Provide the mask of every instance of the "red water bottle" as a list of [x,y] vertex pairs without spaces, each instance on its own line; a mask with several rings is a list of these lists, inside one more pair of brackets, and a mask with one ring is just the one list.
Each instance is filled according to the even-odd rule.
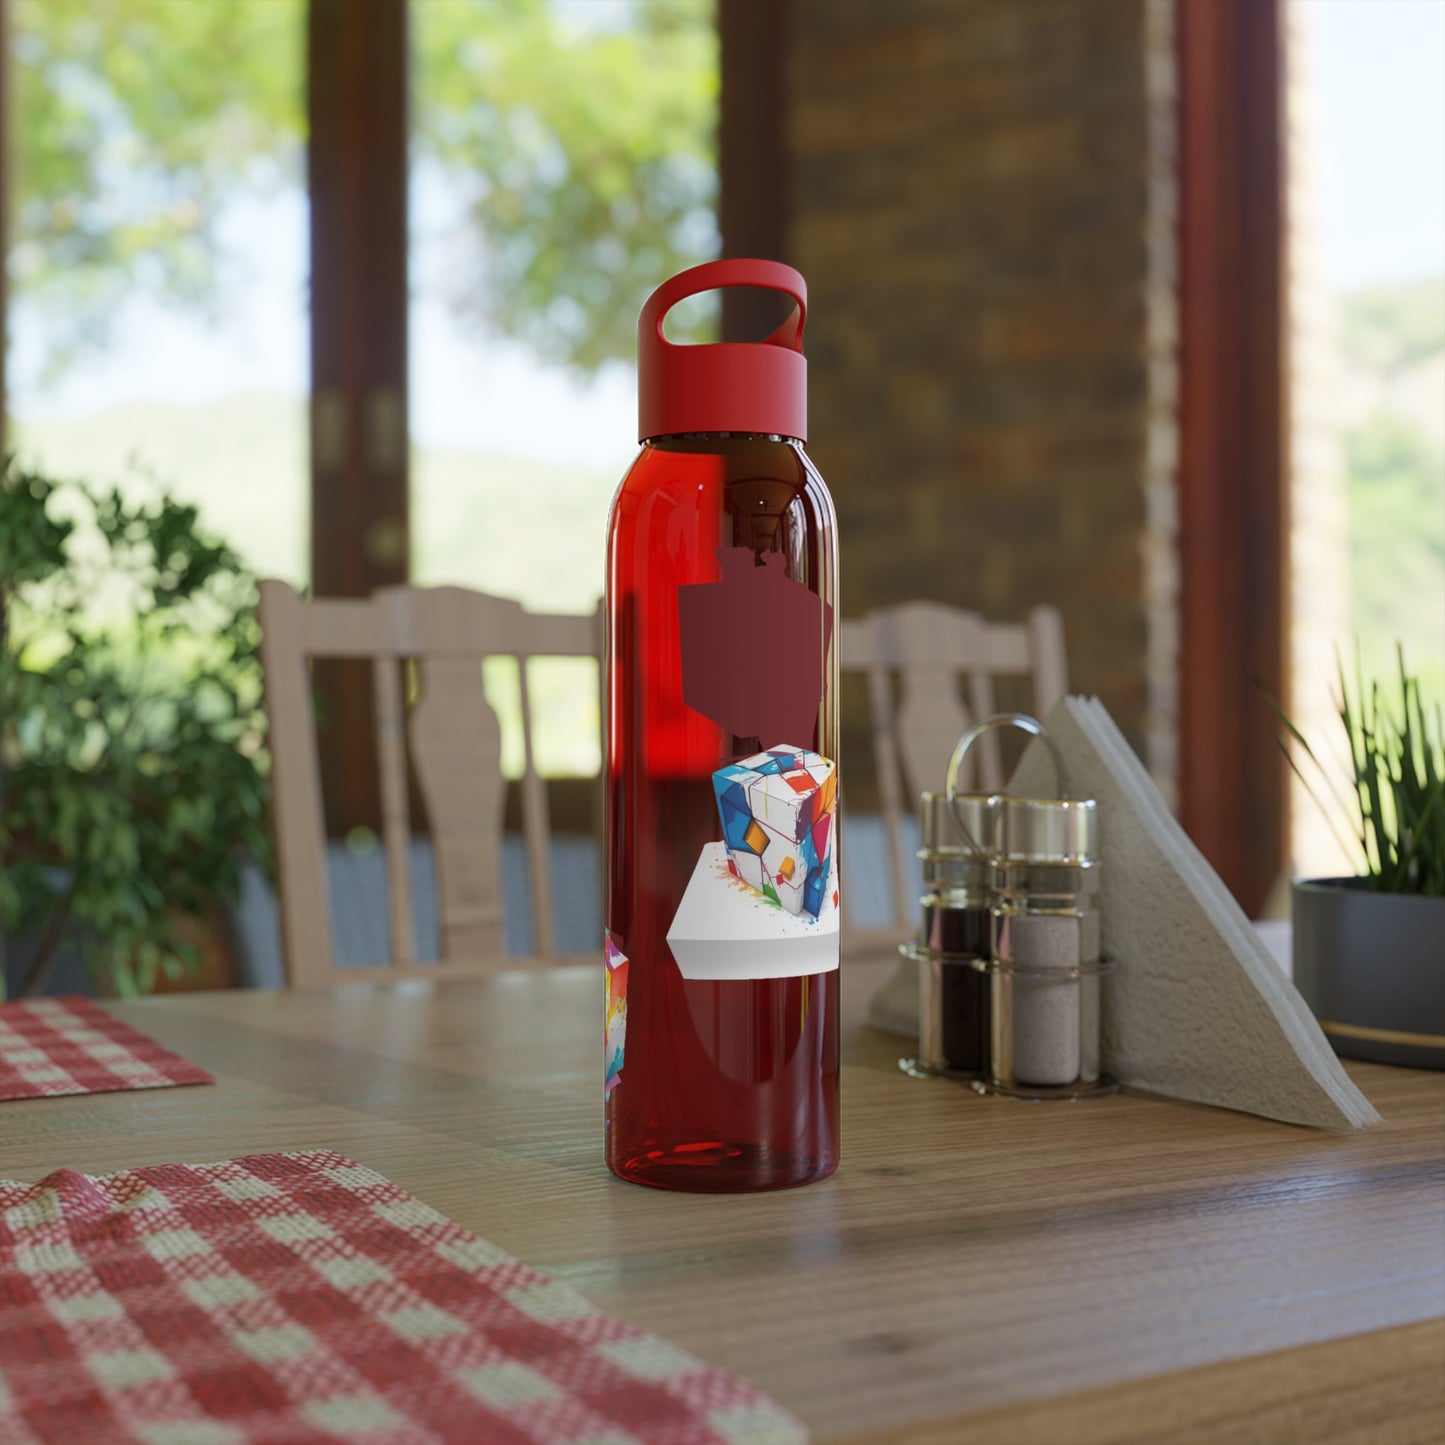
[[[737,259],[699,265],[669,280],[647,300],[639,321],[639,455],[618,489],[610,514],[607,557],[606,776],[608,805],[606,1155],[609,1168],[622,1179],[672,1189],[730,1192],[783,1188],[826,1177],[838,1162],[838,853],[836,525],[828,490],[802,448],[806,433],[805,286],[799,273],[777,262]],[[777,290],[797,303],[786,323],[761,342],[676,346],[662,335],[665,314],[684,297],[733,285]]]

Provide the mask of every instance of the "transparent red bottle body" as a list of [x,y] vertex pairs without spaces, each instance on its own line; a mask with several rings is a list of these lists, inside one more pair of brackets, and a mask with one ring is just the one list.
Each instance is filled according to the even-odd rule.
[[[703,845],[720,836],[712,773],[721,766],[783,742],[837,759],[836,524],[827,488],[797,442],[773,437],[721,433],[647,441],[614,498],[607,534],[608,631],[606,679],[608,846],[607,929],[628,963],[625,1062],[606,1100],[606,1160],[613,1173],[632,1182],[692,1191],[739,1192],[801,1185],[831,1174],[838,1162],[838,971],[788,978],[689,980],[682,978],[665,937]],[[822,697],[812,738],[764,739],[734,735],[683,702],[677,588],[720,580],[719,548],[783,554],[786,575],[815,593],[832,611],[833,625],[823,662]],[[788,647],[782,637],[758,637],[758,646]]]

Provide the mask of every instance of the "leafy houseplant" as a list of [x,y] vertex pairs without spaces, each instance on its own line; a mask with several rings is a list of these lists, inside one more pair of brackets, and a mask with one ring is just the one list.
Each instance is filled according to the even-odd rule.
[[[1400,656],[1398,697],[1390,700],[1379,683],[1358,683],[1353,699],[1341,668],[1340,715],[1349,749],[1352,783],[1348,800],[1335,795],[1336,810],[1349,826],[1348,841],[1330,808],[1323,808],[1342,843],[1359,861],[1357,877],[1294,881],[1294,978],[1339,1054],[1382,1062],[1445,1067],[1445,736],[1439,705],[1427,712],[1418,680],[1410,677]],[[1321,784],[1329,786],[1329,774],[1298,730],[1279,713],[1289,736]],[[1322,798],[1283,739],[1285,755],[1318,802]]]
[[6,931],[38,930],[39,941],[20,993],[43,991],[63,946],[79,953],[96,982],[123,994],[148,991],[160,976],[181,977],[195,958],[183,935],[188,918],[207,918],[238,889],[240,867],[248,855],[270,866],[265,819],[266,773],[254,581],[233,551],[203,533],[194,508],[165,497],[138,503],[73,481],[58,481],[7,461],[0,482],[0,909]]

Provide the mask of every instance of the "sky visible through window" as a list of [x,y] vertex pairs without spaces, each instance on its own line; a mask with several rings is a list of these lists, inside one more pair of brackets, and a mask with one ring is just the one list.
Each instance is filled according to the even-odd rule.
[[[1427,697],[1445,697],[1445,0],[1302,0],[1291,13],[1290,247],[1293,476],[1290,483],[1292,616],[1290,709],[1340,796],[1348,796],[1350,769],[1339,721],[1339,667],[1398,698],[1398,647]],[[1358,869],[1359,860],[1345,855],[1310,789],[1296,783],[1291,809],[1295,870],[1310,876],[1332,876]]]
[[1383,282],[1410,281],[1445,273],[1445,0],[1305,0],[1303,32],[1314,99],[1321,240],[1328,280],[1341,291]]
[[1303,0],[1300,33],[1309,106],[1307,171],[1313,193],[1306,199],[1317,266],[1334,307],[1330,316],[1335,388],[1328,397],[1345,475],[1351,595],[1350,634],[1338,638],[1347,657],[1359,646],[1365,672],[1388,681],[1395,674],[1395,644],[1404,643],[1409,664],[1438,696],[1445,692],[1445,0]]
[[[154,303],[129,303],[111,347],[48,384],[40,374],[40,332],[46,320],[28,311],[23,292],[12,299],[10,367],[12,410],[22,423],[80,419],[101,410],[143,402],[198,405],[249,391],[277,392],[303,398],[308,384],[308,322],[304,307],[308,263],[306,204],[299,190],[268,198],[238,195],[221,222],[228,280],[222,314],[215,322]],[[445,260],[431,258],[424,243],[429,221],[446,208],[434,185],[412,189],[413,230],[424,242],[413,258],[412,351],[424,370],[424,381],[413,378],[411,413],[413,441],[421,447],[459,447],[589,466],[625,465],[633,448],[632,421],[635,414],[631,369],[621,364],[607,365],[595,379],[580,378],[536,360],[523,345],[469,334],[428,286],[428,271]]]

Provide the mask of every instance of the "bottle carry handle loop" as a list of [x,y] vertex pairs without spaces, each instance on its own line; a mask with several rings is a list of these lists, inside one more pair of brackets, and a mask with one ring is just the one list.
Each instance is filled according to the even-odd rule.
[[654,340],[659,347],[674,348],[679,344],[669,341],[663,334],[664,319],[670,310],[685,298],[710,291],[741,287],[772,290],[788,296],[795,302],[795,308],[778,328],[760,342],[747,344],[780,346],[801,353],[807,306],[806,285],[801,275],[791,267],[779,262],[753,258],[731,258],[704,263],[679,273],[654,291],[643,307],[639,332],[642,338]]

